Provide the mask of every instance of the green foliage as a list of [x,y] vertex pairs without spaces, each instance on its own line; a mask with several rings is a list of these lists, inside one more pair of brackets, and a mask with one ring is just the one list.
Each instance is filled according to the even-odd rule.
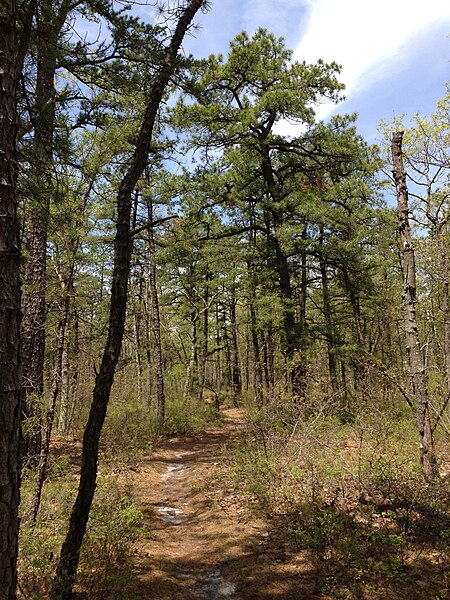
[[189,434],[211,425],[219,425],[221,422],[221,417],[218,413],[214,405],[201,402],[195,400],[185,401],[179,400],[168,403],[167,412],[167,416],[160,429],[160,433],[165,436],[173,436]]
[[[89,594],[89,598],[102,598],[107,597],[115,600],[128,599],[127,590],[132,574],[130,568],[133,551],[133,543],[142,530],[142,513],[134,502],[130,493],[119,489],[115,477],[102,477],[99,482],[88,525],[87,533],[83,544],[80,561],[80,568],[77,581],[79,588]],[[76,481],[74,477],[67,479],[67,472],[72,473],[74,468],[61,470],[63,463],[60,459],[45,487],[39,518],[34,524],[22,520],[20,535],[19,580],[22,590],[33,600],[45,598],[52,582],[61,544],[64,538],[66,525],[76,489]],[[30,499],[33,480],[31,477],[24,480],[22,491],[22,505],[25,509]]]
[[83,552],[79,575],[80,581],[89,591],[90,597],[104,597],[105,592],[118,600],[126,600],[131,573],[130,568],[133,554],[132,545],[142,530],[143,513],[133,502],[130,496],[117,489],[116,483],[112,480],[103,482],[96,494],[96,498],[90,513],[86,537],[83,543]]
[[313,414],[297,413],[297,421],[289,423],[282,408],[275,403],[252,413],[248,423],[249,439],[236,453],[233,471],[235,483],[249,495],[252,506],[270,519],[276,517],[271,525],[272,533],[291,553],[307,551],[315,566],[317,579],[316,592],[336,598],[357,599],[365,596],[380,600],[387,597],[422,599],[426,597],[444,598],[447,591],[445,555],[450,521],[448,516],[449,506],[444,484],[424,489],[414,450],[414,425],[400,411],[384,406],[378,411],[359,412],[353,424],[340,425],[339,421],[319,411]]
[[214,405],[195,400],[169,399],[166,408],[166,418],[162,424],[157,419],[155,408],[139,402],[132,396],[126,399],[122,396],[120,400],[114,397],[111,401],[102,437],[102,446],[107,456],[114,460],[128,461],[137,456],[142,452],[152,448],[159,439],[173,436],[189,434],[213,424],[220,424],[221,418],[217,412]]

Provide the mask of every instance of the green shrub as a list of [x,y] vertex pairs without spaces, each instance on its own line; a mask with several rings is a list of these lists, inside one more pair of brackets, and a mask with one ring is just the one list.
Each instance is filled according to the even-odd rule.
[[[133,542],[141,531],[143,515],[133,501],[130,493],[126,493],[119,489],[112,478],[100,478],[82,548],[76,586],[89,594],[89,598],[102,598],[107,594],[111,600],[120,600],[129,598],[126,592],[131,575],[130,562]],[[49,480],[45,486],[39,518],[34,525],[24,520],[21,525],[19,545],[19,583],[24,593],[34,600],[45,598],[49,591],[64,537],[76,489],[76,480],[72,479],[68,482],[63,479]],[[22,502],[25,512],[31,496],[32,477],[24,481],[22,492]]]

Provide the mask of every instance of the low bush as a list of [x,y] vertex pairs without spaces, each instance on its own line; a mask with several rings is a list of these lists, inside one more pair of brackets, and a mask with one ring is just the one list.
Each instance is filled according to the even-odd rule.
[[[77,589],[86,593],[89,598],[98,599],[108,596],[112,600],[129,599],[126,592],[132,574],[130,568],[133,543],[141,531],[142,513],[134,502],[131,493],[122,491],[113,477],[102,477],[99,482],[91,512],[87,531],[82,548],[77,579]],[[23,596],[34,600],[41,600],[47,596],[54,574],[76,489],[76,478],[72,477],[69,481],[65,478],[49,479],[45,487],[38,520],[34,523],[23,521],[20,529],[19,584]],[[29,502],[32,485],[31,478],[24,481],[22,494],[24,511]]]
[[361,410],[352,423],[345,423],[322,408],[300,412],[291,406],[281,406],[273,401],[250,413],[247,428],[247,439],[236,454],[233,470],[236,484],[252,498],[251,505],[273,521],[274,535],[280,537],[280,546],[289,546],[292,552],[308,552],[317,572],[317,591],[335,598],[393,598],[416,599],[447,597],[450,568],[447,555],[450,526],[450,501],[446,484],[425,485],[421,475],[412,419],[396,410],[365,413]]

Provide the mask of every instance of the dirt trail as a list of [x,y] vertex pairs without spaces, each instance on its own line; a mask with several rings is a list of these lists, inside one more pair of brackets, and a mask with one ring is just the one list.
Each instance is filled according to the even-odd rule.
[[[274,549],[264,522],[255,518],[241,501],[230,494],[218,493],[213,481],[225,472],[223,465],[224,447],[235,444],[243,414],[239,409],[229,409],[224,411],[225,427],[211,428],[192,437],[174,439],[159,447],[139,465],[132,477],[133,488],[141,502],[148,530],[137,545],[136,571],[137,575],[136,596],[145,600],[193,600],[197,599],[228,600],[313,598],[309,593],[312,574],[309,565],[285,560],[284,549]],[[303,591],[299,596],[298,583]]]

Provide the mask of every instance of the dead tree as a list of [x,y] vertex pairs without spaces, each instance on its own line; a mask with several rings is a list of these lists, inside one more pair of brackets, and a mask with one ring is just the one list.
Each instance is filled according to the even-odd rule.
[[404,280],[402,294],[403,301],[406,344],[409,359],[410,375],[416,406],[417,425],[420,439],[420,458],[425,480],[430,482],[439,477],[439,470],[435,454],[430,416],[428,391],[425,372],[424,356],[420,347],[416,311],[416,272],[414,247],[410,229],[409,218],[408,191],[406,183],[406,175],[403,162],[402,147],[403,132],[396,132],[393,136],[391,145],[393,164],[393,174],[396,188],[397,200],[397,226],[400,239]]

